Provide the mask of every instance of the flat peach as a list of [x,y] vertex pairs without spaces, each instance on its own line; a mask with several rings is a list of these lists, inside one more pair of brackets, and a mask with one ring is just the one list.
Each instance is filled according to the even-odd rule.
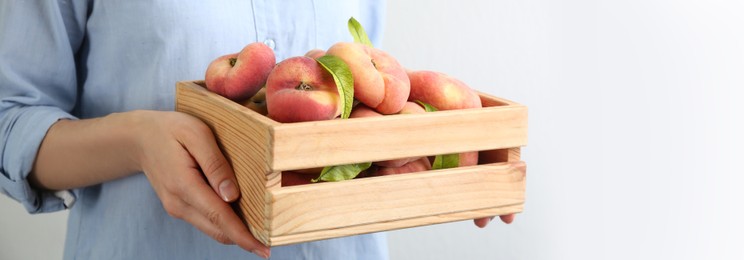
[[268,116],[276,121],[285,123],[334,119],[340,115],[343,104],[334,81],[332,75],[311,58],[302,56],[288,58],[277,65],[268,77],[266,95]]

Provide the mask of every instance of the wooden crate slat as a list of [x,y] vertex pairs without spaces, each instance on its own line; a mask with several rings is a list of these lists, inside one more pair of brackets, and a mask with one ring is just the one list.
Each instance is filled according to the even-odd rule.
[[407,219],[399,219],[383,222],[363,224],[332,229],[322,230],[278,236],[273,236],[270,241],[272,245],[277,246],[309,241],[363,234],[400,229],[458,221],[467,221],[478,218],[496,216],[522,212],[523,208],[523,204],[515,204],[483,209],[478,209],[466,211],[436,215],[418,217]]
[[361,118],[292,124],[286,124],[275,127],[275,144],[272,166],[275,171],[291,170],[363,162],[359,160],[374,161],[449,153],[486,150],[524,146],[527,141],[526,124],[526,106],[503,106],[499,107],[434,112],[423,114],[386,116],[387,117]]
[[525,177],[525,164],[521,162],[510,162],[405,174],[353,180],[334,183],[321,183],[290,187],[272,191],[271,206],[272,210],[270,232],[272,236],[278,236],[341,227],[442,214],[492,207],[496,205],[512,205],[521,204],[524,199]]

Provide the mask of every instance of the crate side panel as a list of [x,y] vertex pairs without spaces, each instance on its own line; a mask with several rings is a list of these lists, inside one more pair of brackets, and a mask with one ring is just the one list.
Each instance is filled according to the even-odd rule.
[[522,162],[511,162],[406,174],[353,180],[335,183],[323,183],[283,188],[273,191],[271,233],[272,237],[353,226],[415,218],[521,204],[524,200],[526,165]]
[[396,115],[381,117],[323,121],[291,124],[283,124],[275,128],[275,140],[273,164],[275,170],[292,170],[370,161],[378,161],[401,158],[472,151],[477,151],[524,146],[527,141],[527,108],[520,105],[511,105],[476,109],[453,110],[411,115]]
[[355,235],[386,231],[421,226],[473,219],[517,213],[523,212],[523,203],[513,205],[506,205],[498,207],[443,214],[394,220],[385,222],[371,223],[344,227],[333,229],[321,230],[271,237],[271,245],[276,246],[334,238]]

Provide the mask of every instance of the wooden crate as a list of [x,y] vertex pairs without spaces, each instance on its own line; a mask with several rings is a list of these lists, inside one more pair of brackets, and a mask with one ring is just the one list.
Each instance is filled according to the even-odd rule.
[[[234,169],[242,195],[238,203],[239,213],[257,239],[269,246],[275,246],[330,238],[522,212],[524,201],[526,164],[520,160],[520,147],[525,145],[527,140],[527,108],[514,102],[480,93],[484,108],[434,112],[419,114],[294,123],[280,123],[206,90],[202,81],[177,82],[176,110],[198,117],[212,128],[223,151]],[[281,186],[281,171],[420,156],[454,153],[480,150],[479,165],[432,171],[285,187]]]

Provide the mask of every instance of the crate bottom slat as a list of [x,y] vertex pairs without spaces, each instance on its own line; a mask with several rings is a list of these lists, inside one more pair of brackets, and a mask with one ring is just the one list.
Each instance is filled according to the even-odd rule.
[[[373,232],[372,228],[396,229],[494,215],[477,215],[483,212],[473,210],[488,208],[497,208],[498,215],[519,212],[524,201],[526,166],[524,162],[516,161],[396,175],[359,179],[334,183],[322,183],[288,187],[272,191],[267,203],[270,207],[267,229],[270,244],[275,246],[276,238],[285,237],[298,237],[289,241],[302,242],[325,238]],[[470,215],[463,213],[473,211]],[[520,208],[512,208],[517,204]]]
[[503,215],[522,212],[523,208],[523,202],[519,204],[490,208],[442,214],[430,216],[426,216],[375,223],[344,227],[335,229],[323,230],[272,237],[268,243],[272,246],[278,246],[326,239],[373,233],[408,228],[437,224],[453,222],[479,218]]

